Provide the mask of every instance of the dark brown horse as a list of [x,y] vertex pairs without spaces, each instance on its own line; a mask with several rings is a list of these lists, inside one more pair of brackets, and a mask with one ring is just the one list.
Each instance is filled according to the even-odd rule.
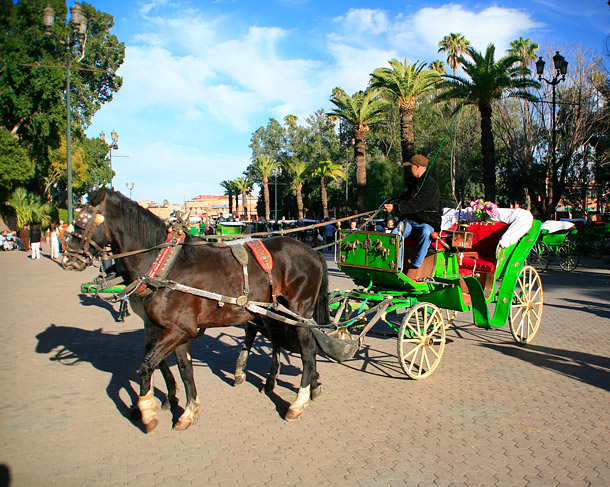
[[[138,371],[140,379],[140,396],[138,404],[146,430],[151,431],[157,424],[157,404],[151,392],[151,376],[156,367],[160,367],[167,382],[169,403],[175,403],[175,382],[164,360],[175,351],[181,377],[184,382],[187,404],[174,429],[185,429],[197,420],[200,408],[194,381],[189,342],[206,328],[239,325],[255,318],[258,314],[247,309],[248,303],[230,304],[161,286],[143,297],[129,296],[133,309],[144,320],[146,332],[146,353]],[[64,265],[66,269],[84,270],[94,255],[109,243],[114,255],[137,250],[151,249],[166,242],[167,226],[163,221],[121,194],[105,187],[89,195],[89,200],[74,224],[75,229],[69,241]],[[327,267],[324,258],[303,243],[289,237],[277,237],[264,240],[274,262],[271,274],[278,303],[306,320],[311,318],[321,326],[329,323]],[[197,237],[188,236],[166,279],[188,287],[234,298],[242,296],[244,288],[243,266],[236,260],[228,246],[203,242]],[[316,365],[317,345],[310,327],[296,326],[303,367],[300,388],[286,415],[287,420],[298,419],[311,398],[315,399],[321,392]],[[269,277],[248,250],[249,302],[272,303]],[[146,274],[157,256],[157,249],[118,258],[117,267],[128,283],[134,282]]]

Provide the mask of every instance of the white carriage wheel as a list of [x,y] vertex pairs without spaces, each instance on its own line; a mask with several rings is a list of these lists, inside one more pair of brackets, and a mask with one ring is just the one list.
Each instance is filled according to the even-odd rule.
[[511,333],[516,341],[520,344],[526,344],[531,342],[538,330],[542,318],[543,306],[543,293],[542,284],[538,272],[531,266],[524,266],[519,273],[511,305],[509,321]]
[[444,351],[446,340],[444,321],[440,309],[435,305],[428,303],[418,303],[412,308],[403,321],[398,334],[397,353],[399,362],[404,372],[413,379],[422,379],[430,375],[438,366]]

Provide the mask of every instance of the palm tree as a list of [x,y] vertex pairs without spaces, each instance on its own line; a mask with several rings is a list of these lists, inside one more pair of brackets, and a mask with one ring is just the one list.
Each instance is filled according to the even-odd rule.
[[229,213],[233,213],[233,195],[235,194],[234,181],[230,180],[223,180],[219,185],[225,189],[225,195],[228,195],[229,205]]
[[307,178],[307,171],[308,165],[305,161],[298,159],[294,159],[288,163],[287,169],[292,177],[291,180],[291,187],[295,192],[297,201],[298,219],[301,220],[304,218],[304,208],[302,194],[302,188],[303,184]]
[[492,128],[492,103],[504,97],[519,98],[532,101],[537,101],[536,97],[526,90],[530,88],[539,88],[539,83],[533,79],[527,77],[519,64],[521,58],[516,55],[510,54],[495,62],[495,46],[491,44],[487,47],[485,55],[471,47],[467,48],[468,60],[460,55],[458,59],[469,78],[452,75],[444,75],[445,81],[440,85],[447,90],[437,96],[436,101],[454,99],[461,100],[466,104],[477,105],[481,118],[481,144],[483,159],[483,180],[485,188],[485,198],[490,201],[494,201],[496,194],[495,153],[494,138]]
[[351,96],[347,95],[343,89],[335,88],[331,101],[337,108],[330,111],[328,115],[335,116],[343,120],[353,127],[354,135],[354,157],[356,168],[357,204],[359,212],[364,212],[366,208],[366,162],[365,139],[370,126],[384,120],[387,102],[380,97],[380,92],[375,89],[370,89],[364,92],[360,91]]
[[417,97],[434,89],[436,85],[441,79],[437,71],[430,69],[425,69],[426,63],[416,62],[410,66],[407,59],[402,63],[393,58],[389,63],[392,68],[378,68],[372,74],[372,88],[378,88],[396,98],[398,102],[401,121],[401,139],[402,159],[403,163],[408,161],[415,153],[415,140],[413,120],[413,114]]
[[262,182],[263,188],[263,193],[265,208],[265,217],[268,222],[270,219],[270,211],[269,188],[269,178],[277,167],[279,167],[279,163],[267,156],[259,157],[252,163],[252,168],[257,177],[259,177]]
[[[537,58],[536,53],[539,47],[536,43],[533,43],[529,38],[524,40],[521,36],[519,39],[511,42],[511,49],[508,50],[508,53],[518,55],[521,59],[520,64],[524,72],[524,76],[531,63]],[[520,159],[523,161],[523,170],[525,177],[530,177],[533,157],[532,148],[531,144],[525,143],[523,149]],[[529,128],[527,126],[530,119],[529,114],[529,106],[527,102],[524,102],[522,107],[525,113],[525,117],[522,117],[523,128],[524,132]],[[526,206],[528,210],[531,210],[531,198],[529,192],[525,191]]]
[[430,69],[434,70],[435,71],[440,75],[445,74],[446,70],[445,66],[443,62],[439,60],[434,60],[430,65]]
[[45,228],[51,221],[51,213],[53,209],[50,203],[43,200],[43,198],[27,191],[26,189],[19,187],[14,191],[6,202],[10,206],[14,208],[17,219],[17,225],[19,229],[23,228],[26,224],[39,223]]
[[[451,33],[443,38],[439,43],[439,47],[438,52],[445,52],[447,55],[447,63],[452,70],[452,74],[455,76],[457,68],[459,64],[459,56],[465,52],[470,43],[461,33]],[[451,149],[450,172],[450,176],[452,191],[452,195],[456,198],[456,188],[455,188],[457,177],[456,152],[457,150],[457,124],[453,130],[452,144]],[[456,109],[455,103],[453,103],[453,109]]]
[[321,188],[321,196],[323,211],[323,218],[329,218],[328,208],[327,187],[327,180],[331,179],[336,180],[340,178],[345,178],[345,173],[341,165],[328,160],[324,161],[320,161],[317,165],[312,165],[309,169],[309,173],[311,177],[320,178]]
[[524,39],[521,37],[517,40],[510,42],[511,47],[508,51],[509,54],[518,55],[521,59],[520,63],[523,68],[528,68],[532,61],[536,59],[537,56],[536,53],[539,48],[538,44],[534,43],[529,39]]
[[459,64],[459,56],[465,53],[470,43],[461,33],[451,33],[443,38],[439,43],[439,47],[438,52],[447,52],[447,63],[452,70],[455,77],[456,70]]
[[251,188],[252,184],[247,178],[242,176],[237,178],[234,180],[235,186],[237,193],[242,195],[242,206],[244,215],[244,219],[247,219],[247,199],[246,201],[247,194]]

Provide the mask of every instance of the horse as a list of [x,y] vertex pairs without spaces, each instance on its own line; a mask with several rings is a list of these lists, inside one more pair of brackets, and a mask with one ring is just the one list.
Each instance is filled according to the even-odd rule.
[[[133,311],[144,320],[146,340],[145,355],[138,369],[140,388],[138,406],[146,432],[152,431],[158,425],[157,404],[151,391],[152,372],[159,366],[168,385],[168,399],[173,407],[177,404],[175,383],[165,361],[171,353],[175,353],[186,396],[186,408],[173,429],[182,430],[195,423],[200,413],[200,405],[193,376],[190,342],[208,328],[241,325],[264,313],[266,308],[249,306],[253,303],[266,303],[268,309],[282,308],[297,318],[295,330],[298,339],[303,369],[298,393],[285,416],[288,421],[299,419],[310,400],[318,398],[322,391],[316,366],[317,345],[311,327],[328,325],[330,321],[328,302],[328,274],[325,259],[307,245],[288,237],[272,237],[263,241],[273,261],[269,275],[256,261],[251,250],[247,250],[250,257],[246,266],[249,288],[247,299],[242,299],[245,286],[246,274],[242,265],[234,256],[229,246],[209,242],[187,234],[165,280],[183,287],[149,286],[143,295],[133,294],[129,296]],[[62,262],[65,269],[83,271],[108,244],[116,261],[121,263],[116,268],[137,293],[145,282],[142,278],[147,274],[157,255],[156,250],[164,246],[169,230],[161,219],[117,191],[103,187],[89,195],[88,202],[79,213]],[[189,292],[185,289],[205,291],[207,297]],[[218,300],[210,296],[222,296]]]

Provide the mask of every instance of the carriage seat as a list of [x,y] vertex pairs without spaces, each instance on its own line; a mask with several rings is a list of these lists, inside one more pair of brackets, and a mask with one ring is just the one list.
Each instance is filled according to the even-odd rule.
[[[496,269],[496,250],[499,242],[502,236],[510,226],[505,223],[499,222],[477,222],[469,224],[465,229],[473,234],[473,241],[471,249],[465,249],[459,268],[460,275],[472,275],[476,272],[494,273]],[[458,227],[454,225],[448,231],[454,230]]]

